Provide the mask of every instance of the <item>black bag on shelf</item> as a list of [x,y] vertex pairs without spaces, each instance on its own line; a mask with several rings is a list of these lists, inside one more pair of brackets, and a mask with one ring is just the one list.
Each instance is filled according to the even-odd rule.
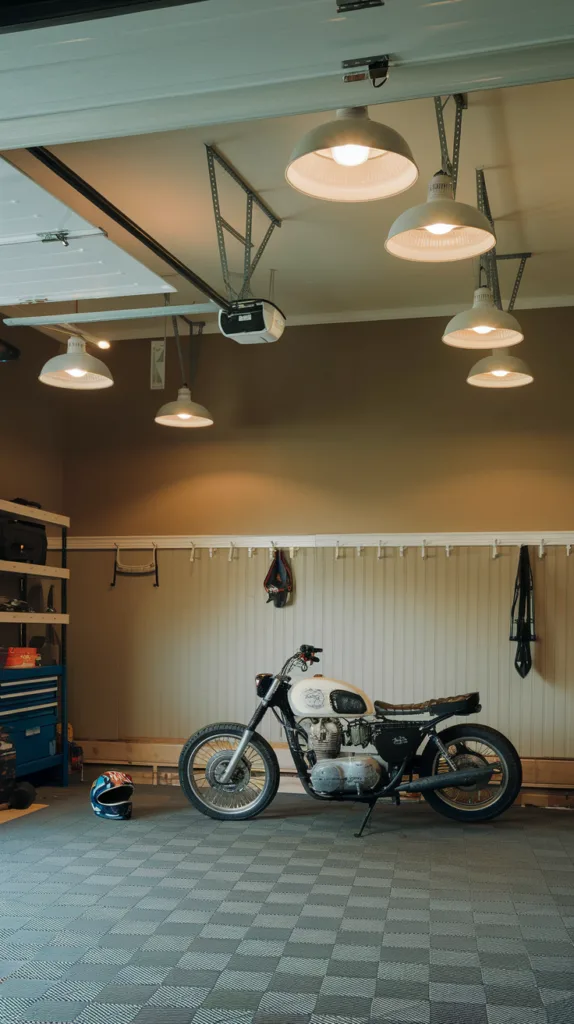
[[[47,545],[46,529],[44,525],[20,519],[13,513],[0,511],[0,559],[9,561],[33,563],[46,565]],[[42,508],[37,503],[18,498],[12,499],[15,503],[34,508]]]

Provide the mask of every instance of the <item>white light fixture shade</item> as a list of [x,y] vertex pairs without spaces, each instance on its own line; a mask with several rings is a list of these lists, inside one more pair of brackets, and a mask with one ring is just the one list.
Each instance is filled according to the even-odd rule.
[[337,202],[365,202],[393,196],[411,187],[418,178],[418,169],[406,140],[394,130],[369,118],[366,106],[338,109],[336,119],[321,125],[306,133],[294,149],[286,169],[286,179],[293,188],[312,197]]
[[427,202],[411,208],[399,216],[391,226],[385,247],[389,253],[402,259],[418,262],[449,262],[476,257],[490,250],[497,242],[488,218],[475,207],[455,200],[451,177],[441,171],[434,175],[429,185]]
[[478,287],[474,293],[474,300],[472,308],[458,314],[449,321],[442,338],[443,342],[451,346],[467,349],[495,349],[514,345],[522,341],[524,337],[519,323],[513,315],[495,307],[490,289],[486,287]]
[[190,428],[205,427],[213,424],[213,418],[206,408],[199,404],[192,401],[190,390],[186,385],[179,388],[177,400],[164,404],[159,410],[155,417],[155,422],[169,427]]
[[87,353],[85,341],[79,337],[71,336],[68,341],[66,354],[54,357],[45,364],[40,373],[39,379],[42,383],[56,387],[75,390],[93,390],[106,388],[112,386],[114,382],[111,372],[103,362]]
[[502,352],[498,352],[480,360],[472,367],[467,378],[468,383],[477,387],[501,389],[524,386],[531,383],[534,379],[531,370],[523,360],[508,355]]

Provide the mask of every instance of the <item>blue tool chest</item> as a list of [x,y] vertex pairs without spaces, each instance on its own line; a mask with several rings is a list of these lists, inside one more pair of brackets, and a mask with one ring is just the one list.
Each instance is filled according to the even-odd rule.
[[57,764],[60,759],[57,750],[57,725],[59,718],[60,685],[62,678],[62,666],[48,666],[40,668],[0,670],[0,723],[9,733],[16,750],[16,774],[20,776]]

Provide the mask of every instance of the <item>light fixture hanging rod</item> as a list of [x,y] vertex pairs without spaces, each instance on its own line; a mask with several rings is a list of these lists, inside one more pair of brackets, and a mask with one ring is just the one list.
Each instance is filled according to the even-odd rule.
[[508,311],[511,312],[514,308],[527,260],[532,254],[526,254],[521,257],[514,284],[508,307]]
[[193,304],[163,306],[76,313],[62,313],[45,316],[19,317],[6,318],[3,322],[5,326],[55,326],[63,323],[72,324],[94,323],[101,322],[162,317],[169,316],[179,316],[212,313],[217,311],[218,307],[215,303],[199,303]]
[[[493,296],[494,304],[502,310],[502,303],[497,264],[496,245],[481,257],[481,264],[486,273],[488,286]],[[490,206],[484,172],[482,168],[476,168],[477,207],[487,218],[491,225],[494,234],[494,224]]]
[[468,101],[465,94],[458,93],[451,95],[456,107],[452,155],[452,160],[449,153],[444,117],[444,110],[451,96],[450,95],[443,101],[440,95],[434,97],[435,109],[439,138],[441,154],[442,171],[452,177],[454,195],[456,196],[459,162],[463,111],[468,107]]
[[112,203],[78,174],[45,147],[30,147],[27,151],[36,159],[91,203],[169,266],[211,300],[220,308],[227,311],[231,308],[229,301],[221,295],[207,282],[187,266],[177,257]]

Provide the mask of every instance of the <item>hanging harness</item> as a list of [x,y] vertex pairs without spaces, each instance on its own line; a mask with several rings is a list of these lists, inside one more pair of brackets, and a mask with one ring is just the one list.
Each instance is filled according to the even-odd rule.
[[277,549],[274,553],[271,563],[264,582],[264,587],[268,595],[268,599],[267,603],[273,602],[276,608],[282,608],[287,604],[289,597],[293,590],[293,578],[291,569],[282,550]]
[[524,679],[532,669],[532,657],[529,643],[536,641],[534,611],[533,580],[528,547],[522,544],[520,550],[511,615],[511,622],[510,641],[517,641],[517,649],[515,659],[515,667],[519,675]]

